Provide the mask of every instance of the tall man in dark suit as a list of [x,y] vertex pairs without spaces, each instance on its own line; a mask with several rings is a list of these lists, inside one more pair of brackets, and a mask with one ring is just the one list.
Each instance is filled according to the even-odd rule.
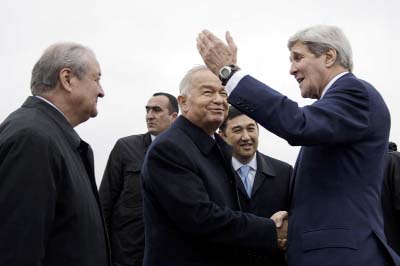
[[235,180],[230,163],[231,155],[227,153],[228,146],[215,131],[224,120],[228,108],[226,91],[217,77],[204,66],[191,69],[181,82],[178,100],[182,114],[168,129],[153,142],[146,155],[142,170],[145,231],[145,249],[144,266],[182,266],[186,265],[229,266],[236,265],[235,255],[237,250],[260,254],[274,251],[278,248],[276,223],[280,227],[287,212],[274,213],[273,220],[239,212]]
[[146,134],[134,135],[119,139],[115,145],[110,155],[99,190],[101,203],[103,207],[105,219],[110,237],[113,265],[141,266],[143,261],[144,247],[143,203],[140,180],[140,174],[145,154],[153,139],[154,139],[172,124],[179,112],[178,103],[176,99],[172,94],[162,93],[154,93],[147,103],[146,108],[146,120],[148,131]]
[[386,165],[383,183],[382,186],[382,205],[384,221],[384,225],[385,233],[389,244],[400,256],[400,152],[397,151],[397,145],[390,141],[386,158]]
[[230,93],[229,102],[270,131],[285,139],[292,145],[302,145],[296,164],[294,177],[291,183],[291,201],[288,238],[288,262],[289,266],[338,265],[372,265],[376,266],[393,264],[400,265],[400,259],[387,244],[383,230],[383,223],[380,202],[380,191],[390,126],[390,115],[385,103],[378,91],[370,84],[351,73],[353,65],[351,47],[346,37],[339,28],[332,26],[315,26],[298,32],[289,39],[288,45],[291,63],[290,72],[298,82],[302,96],[319,100],[308,106],[299,107],[297,103],[241,71],[236,67],[236,47],[231,36],[227,33],[228,46],[206,30],[198,36],[198,48],[207,65],[215,75],[220,74],[221,79]]
[[49,47],[35,65],[32,72],[31,87],[33,97],[29,97],[21,107],[7,117],[0,127],[0,210],[2,215],[0,221],[0,265],[27,266],[25,265],[62,266],[72,265],[79,266],[110,266],[110,258],[106,230],[97,191],[94,174],[93,154],[89,145],[80,138],[73,128],[89,119],[97,115],[97,99],[105,95],[100,84],[101,71],[94,54],[91,50],[81,45],[72,43],[59,43]]
[[[239,198],[242,211],[252,213],[259,216],[268,218],[278,211],[289,209],[289,182],[292,171],[292,167],[286,163],[263,154],[257,151],[258,145],[259,132],[257,123],[234,107],[230,106],[227,118],[220,127],[220,135],[233,147],[232,164],[233,168],[236,172],[236,184],[239,191]],[[282,266],[286,265],[284,253],[281,251],[269,256],[248,256],[243,261],[243,265],[251,266],[255,265],[263,266],[267,265],[272,266]]]

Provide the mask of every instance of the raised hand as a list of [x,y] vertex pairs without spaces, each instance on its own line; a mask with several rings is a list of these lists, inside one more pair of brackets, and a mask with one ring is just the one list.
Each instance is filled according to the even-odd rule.
[[205,64],[214,74],[218,75],[220,70],[223,66],[232,64],[236,64],[237,60],[237,48],[229,32],[226,32],[226,44],[212,33],[208,30],[204,30],[197,36],[197,47],[199,52],[202,57]]

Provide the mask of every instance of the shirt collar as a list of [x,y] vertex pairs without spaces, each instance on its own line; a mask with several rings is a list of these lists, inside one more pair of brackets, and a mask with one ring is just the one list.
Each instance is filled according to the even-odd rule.
[[322,92],[320,99],[324,98],[323,97],[331,86],[333,85],[333,83],[341,77],[350,72],[346,71],[344,72],[343,72],[337,75],[332,79],[330,81],[325,87]]
[[54,108],[59,112],[68,120],[60,109],[51,102],[43,97],[41,96],[35,95],[34,97],[38,98],[43,101],[50,105]]
[[[256,152],[250,162],[245,165],[248,165],[252,170],[257,171],[257,167]],[[236,159],[236,158],[232,156],[232,165],[235,171],[237,171],[240,167],[244,165]]]

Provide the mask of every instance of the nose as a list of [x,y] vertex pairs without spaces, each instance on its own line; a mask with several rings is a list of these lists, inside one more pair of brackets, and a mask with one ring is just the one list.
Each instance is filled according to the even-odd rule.
[[103,98],[105,95],[104,91],[101,85],[99,85],[99,90],[98,97]]
[[215,95],[213,99],[214,104],[215,103],[222,104],[226,99],[219,93],[215,93]]
[[243,130],[241,135],[241,139],[244,140],[249,140],[250,138],[250,137],[247,130]]
[[292,62],[290,68],[289,72],[291,75],[295,75],[296,74],[298,70],[295,62]]
[[154,119],[154,114],[153,110],[150,109],[146,114],[146,119]]

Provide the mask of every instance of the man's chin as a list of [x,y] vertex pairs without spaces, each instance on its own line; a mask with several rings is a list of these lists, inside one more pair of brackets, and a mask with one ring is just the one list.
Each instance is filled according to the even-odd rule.
[[149,133],[153,135],[155,135],[156,130],[153,128],[148,128],[148,133]]
[[90,114],[90,118],[93,118],[97,116],[98,115],[98,111],[96,110],[94,111]]

